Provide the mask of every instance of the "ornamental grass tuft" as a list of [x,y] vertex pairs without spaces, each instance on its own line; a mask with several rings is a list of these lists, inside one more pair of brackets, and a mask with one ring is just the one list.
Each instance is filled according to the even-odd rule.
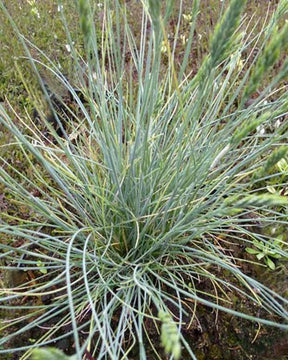
[[[1,328],[0,354],[17,353],[21,360],[29,359],[35,348],[48,347],[34,353],[35,360],[42,353],[52,359],[53,353],[64,359],[63,352],[50,348],[66,341],[69,345],[61,347],[75,359],[91,358],[98,359],[148,359],[151,352],[164,359],[165,353],[175,359],[181,359],[181,351],[194,360],[193,346],[185,338],[185,331],[193,326],[199,304],[264,324],[288,330],[288,300],[246,273],[247,253],[239,250],[244,246],[251,248],[256,240],[268,244],[270,251],[275,244],[271,228],[287,226],[287,197],[266,192],[263,182],[273,179],[276,188],[280,171],[273,171],[279,161],[287,156],[287,119],[288,103],[287,88],[274,81],[267,85],[262,83],[264,75],[279,58],[286,38],[280,24],[287,13],[287,1],[280,1],[279,9],[257,36],[250,34],[242,17],[246,1],[232,0],[216,27],[210,43],[210,51],[196,75],[189,70],[199,3],[195,0],[192,6],[191,29],[187,42],[187,51],[180,63],[175,52],[180,38],[178,21],[175,38],[167,35],[166,26],[172,7],[171,2],[141,1],[138,11],[142,13],[141,34],[135,34],[128,19],[129,6],[113,0],[105,1],[102,8],[93,8],[92,2],[79,0],[80,22],[86,54],[82,59],[77,52],[65,16],[66,7],[61,8],[61,14],[66,30],[75,72],[69,79],[59,71],[59,67],[39,49],[22,36],[5,8],[1,5],[26,52],[26,61],[31,64],[54,119],[53,123],[44,115],[37,98],[26,82],[26,86],[39,115],[37,125],[31,114],[14,114],[12,107],[0,107],[0,123],[13,135],[30,171],[19,171],[15,162],[2,158],[0,171],[1,181],[17,205],[25,206],[27,217],[4,213],[0,222],[1,244],[1,272],[7,274],[24,273],[24,280],[17,284],[1,279],[0,308],[6,311],[17,310]],[[72,105],[62,100],[60,112],[48,91],[42,76],[43,71],[69,94]],[[233,306],[235,297],[241,302],[244,298],[255,305],[256,313]],[[282,257],[288,256],[287,243],[271,250]],[[257,90],[261,93],[249,106],[246,99]],[[277,81],[283,80],[283,73],[287,74],[287,63],[283,63]],[[252,62],[251,53],[261,39],[259,50]],[[160,53],[163,40],[167,49],[167,54]],[[256,130],[261,125],[265,130],[264,135]],[[26,342],[14,341],[25,337],[30,334]]]

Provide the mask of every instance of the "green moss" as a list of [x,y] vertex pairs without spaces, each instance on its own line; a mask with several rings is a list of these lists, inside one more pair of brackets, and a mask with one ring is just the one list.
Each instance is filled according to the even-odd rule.
[[208,355],[209,359],[218,360],[222,358],[223,360],[222,353],[222,352],[219,346],[215,344],[211,346],[209,350]]

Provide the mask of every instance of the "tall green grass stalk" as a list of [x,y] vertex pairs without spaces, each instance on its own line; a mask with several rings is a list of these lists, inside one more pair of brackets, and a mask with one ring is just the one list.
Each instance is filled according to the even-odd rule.
[[[25,281],[15,284],[1,279],[0,311],[18,310],[1,327],[0,354],[17,352],[21,360],[28,359],[35,348],[56,345],[73,338],[68,353],[81,360],[87,351],[96,359],[148,359],[150,348],[162,359],[165,352],[177,360],[183,350],[194,360],[193,344],[189,344],[183,332],[197,316],[197,305],[202,304],[246,319],[288,330],[287,299],[244,272],[244,254],[234,256],[229,248],[239,249],[243,244],[251,247],[255,239],[273,245],[270,227],[287,226],[287,198],[263,191],[263,181],[273,178],[276,183],[278,174],[272,171],[276,161],[286,156],[287,122],[281,120],[288,112],[287,87],[277,92],[277,85],[260,85],[264,75],[281,54],[279,44],[284,42],[283,32],[278,36],[271,25],[263,28],[263,46],[252,63],[241,62],[254,40],[243,35],[241,19],[246,1],[232,0],[219,22],[211,39],[210,51],[196,76],[192,77],[188,71],[189,59],[187,53],[179,67],[174,50],[170,51],[166,71],[160,49],[162,39],[168,40],[165,24],[171,12],[171,1],[159,8],[159,1],[142,1],[138,11],[142,13],[140,38],[135,35],[127,17],[130,8],[116,1],[105,1],[99,17],[88,1],[80,0],[79,4],[80,20],[88,57],[80,62],[65,20],[66,7],[61,10],[76,70],[72,81],[68,80],[42,51],[22,37],[11,17],[11,24],[23,45],[45,94],[49,98],[40,74],[45,72],[73,95],[75,107],[67,107],[64,114],[53,112],[65,135],[61,137],[42,114],[41,121],[51,135],[44,134],[29,115],[12,115],[12,108],[0,108],[0,123],[12,133],[27,162],[27,173],[20,172],[12,160],[1,158],[0,179],[14,200],[26,207],[28,216],[24,219],[4,213],[0,222],[1,242],[1,268],[3,274],[26,273]],[[255,305],[260,314],[234,308],[230,294],[241,301],[245,298]],[[261,86],[262,96],[250,106],[243,106],[250,89],[259,90]],[[287,1],[280,1],[279,23],[287,8]],[[287,259],[288,253],[286,245],[274,251]],[[191,40],[198,14],[192,13]],[[150,333],[151,327],[160,334],[157,342]],[[24,338],[27,333],[30,340],[25,343],[14,340]],[[194,1],[193,11],[198,13],[198,1]],[[255,216],[262,230],[255,229]],[[33,90],[26,84],[34,103]],[[259,132],[259,125],[266,129],[264,134]],[[272,91],[274,101],[267,101]],[[101,39],[95,36],[101,28]]]

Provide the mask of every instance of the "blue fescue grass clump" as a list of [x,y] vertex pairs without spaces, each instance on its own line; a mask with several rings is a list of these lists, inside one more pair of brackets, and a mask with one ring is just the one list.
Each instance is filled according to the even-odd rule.
[[[40,117],[50,136],[39,129],[28,114],[25,118],[16,115],[17,121],[1,106],[1,124],[11,131],[34,173],[33,178],[18,172],[11,162],[2,158],[1,180],[13,196],[28,208],[30,216],[26,219],[4,216],[0,224],[0,230],[7,240],[1,244],[2,269],[7,272],[22,269],[35,275],[16,287],[2,282],[1,307],[8,310],[16,302],[21,314],[5,325],[5,334],[0,341],[0,353],[20,351],[22,360],[29,358],[34,347],[51,346],[57,340],[73,335],[75,359],[81,360],[86,352],[98,359],[128,359],[133,348],[137,345],[139,359],[146,359],[148,346],[159,352],[150,336],[147,321],[158,330],[163,350],[174,359],[180,359],[182,346],[194,360],[193,345],[187,343],[181,330],[189,327],[197,314],[197,304],[202,304],[254,321],[287,329],[287,300],[242,271],[241,264],[246,260],[235,257],[228,247],[244,244],[251,247],[256,240],[273,247],[273,234],[256,230],[255,216],[263,228],[287,225],[287,198],[277,194],[263,193],[262,182],[271,177],[269,170],[287,154],[287,122],[280,120],[288,113],[288,93],[276,87],[287,75],[287,60],[283,64],[274,83],[263,89],[260,96],[249,106],[246,99],[260,87],[265,73],[274,65],[288,41],[284,34],[287,24],[279,30],[279,23],[287,12],[287,1],[281,1],[278,9],[263,27],[263,33],[254,37],[246,32],[241,16],[245,7],[245,0],[231,0],[210,41],[211,49],[195,77],[186,72],[190,49],[188,45],[180,67],[174,61],[178,36],[171,43],[164,28],[173,8],[172,0],[160,8],[158,1],[141,1],[142,27],[140,42],[136,41],[127,19],[127,8],[116,1],[104,1],[98,25],[102,30],[102,40],[98,41],[90,1],[78,0],[80,23],[87,58],[79,59],[65,21],[65,7],[61,11],[76,71],[77,89],[40,50],[37,61],[30,55],[31,44],[18,33],[57,124],[61,129],[61,137],[39,110]],[[71,94],[75,107],[63,104],[64,114],[57,113],[40,75],[43,66]],[[232,307],[228,293],[253,301],[262,309],[263,317],[259,318],[249,312],[243,313]],[[29,344],[6,348],[12,340],[35,328],[39,329],[39,337]],[[261,36],[263,43],[253,62],[243,58],[244,52],[256,45]],[[194,0],[190,37],[187,42],[191,46],[199,2]],[[163,74],[161,46],[167,49],[168,63]],[[287,258],[287,243],[272,250]],[[201,279],[210,284],[207,289],[198,287]],[[272,91],[276,100],[268,101]],[[15,246],[16,239],[21,239],[19,246]],[[259,132],[259,127],[270,130]]]

